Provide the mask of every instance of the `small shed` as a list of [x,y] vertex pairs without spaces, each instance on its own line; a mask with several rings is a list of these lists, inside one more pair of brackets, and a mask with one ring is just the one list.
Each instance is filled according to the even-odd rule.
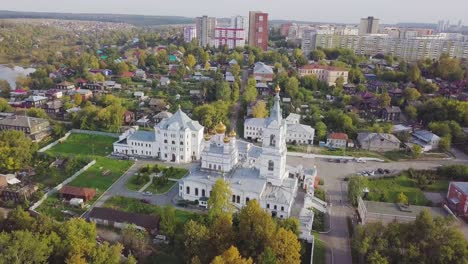
[[71,186],[67,185],[67,186],[62,187],[59,192],[60,193],[60,197],[67,200],[70,200],[74,198],[78,198],[83,199],[84,202],[91,200],[96,194],[96,190],[91,188],[79,187]]

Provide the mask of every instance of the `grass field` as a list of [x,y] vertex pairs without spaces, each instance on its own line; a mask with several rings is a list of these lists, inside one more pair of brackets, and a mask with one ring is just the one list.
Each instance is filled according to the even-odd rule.
[[171,181],[169,180],[165,185],[161,186],[157,186],[153,184],[149,185],[145,190],[146,191],[152,192],[154,194],[163,194],[169,191],[177,182],[175,181]]
[[112,145],[117,139],[113,137],[104,136],[98,135],[91,135],[85,134],[73,133],[62,143],[58,144],[49,150],[46,152],[52,154],[68,155],[66,154],[81,155],[106,156],[110,154],[113,150]]
[[[162,215],[162,207],[154,205],[144,203],[137,199],[117,196],[113,196],[105,202],[104,207],[120,210],[127,212],[143,214],[158,215]],[[195,213],[176,209],[176,219],[177,223],[182,224],[186,222],[191,219],[195,219],[199,216]]]
[[314,234],[315,242],[314,248],[313,261],[314,264],[325,264],[326,262],[326,249],[325,244],[321,241],[319,241],[319,236],[318,234]]
[[410,178],[405,174],[392,178],[379,179],[373,180],[369,180],[368,187],[370,191],[368,197],[369,200],[373,201],[392,202],[396,202],[399,193],[404,193],[408,198],[410,204],[417,205],[428,205],[429,201],[425,197],[422,191],[418,186],[416,181]]
[[78,216],[82,214],[87,210],[83,208],[81,208],[73,207],[66,203],[64,203],[59,199],[59,195],[60,194],[56,193],[55,194],[47,198],[37,209],[37,211],[50,217],[58,221],[62,221],[66,220],[65,214],[61,212],[65,210],[70,211],[74,213]]
[[138,176],[135,174],[127,181],[125,185],[127,189],[134,191],[139,191],[147,182],[142,183],[140,184],[136,184],[134,181],[134,179]]

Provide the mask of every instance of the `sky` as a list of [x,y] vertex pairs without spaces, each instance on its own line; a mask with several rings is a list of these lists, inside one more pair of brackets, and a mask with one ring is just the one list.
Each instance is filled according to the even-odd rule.
[[169,0],[40,0],[0,0],[0,9],[4,10],[21,11],[90,13],[106,13],[179,16],[194,17],[202,15],[207,15],[217,17],[228,17],[236,15],[247,16],[249,10],[257,10],[269,13],[271,19],[299,20],[319,22],[358,23],[361,17],[373,16],[381,19],[382,24],[392,24],[400,22],[414,22],[435,23],[439,20],[448,19],[455,25],[461,19],[464,25],[468,25],[468,0],[338,0]]

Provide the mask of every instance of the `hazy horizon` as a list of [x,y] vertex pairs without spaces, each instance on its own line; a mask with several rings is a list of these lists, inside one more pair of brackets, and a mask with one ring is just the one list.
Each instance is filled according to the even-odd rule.
[[373,16],[379,18],[382,24],[394,24],[402,22],[429,23],[435,23],[439,20],[450,20],[451,24],[457,24],[460,19],[468,24],[468,0],[445,0],[443,6],[436,0],[382,0],[378,1],[372,0],[337,0],[330,2],[309,0],[292,0],[288,1],[276,0],[249,0],[227,1],[201,0],[196,2],[184,0],[172,0],[169,6],[167,1],[155,0],[135,0],[131,1],[121,0],[49,0],[45,1],[29,0],[18,0],[2,3],[0,9],[12,11],[45,12],[70,13],[99,13],[168,16],[175,16],[194,17],[204,15],[219,17],[228,17],[236,15],[247,16],[250,10],[259,10],[270,14],[270,19],[277,20],[291,20],[321,22],[352,23],[356,25],[361,17]]

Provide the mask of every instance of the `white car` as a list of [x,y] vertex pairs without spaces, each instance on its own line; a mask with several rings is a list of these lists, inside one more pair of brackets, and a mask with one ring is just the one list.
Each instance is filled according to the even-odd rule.
[[366,163],[366,160],[362,159],[363,158],[360,158],[356,159],[356,162],[359,163]]
[[142,193],[144,194],[142,195],[147,196],[151,196],[152,194],[152,192],[146,191]]

